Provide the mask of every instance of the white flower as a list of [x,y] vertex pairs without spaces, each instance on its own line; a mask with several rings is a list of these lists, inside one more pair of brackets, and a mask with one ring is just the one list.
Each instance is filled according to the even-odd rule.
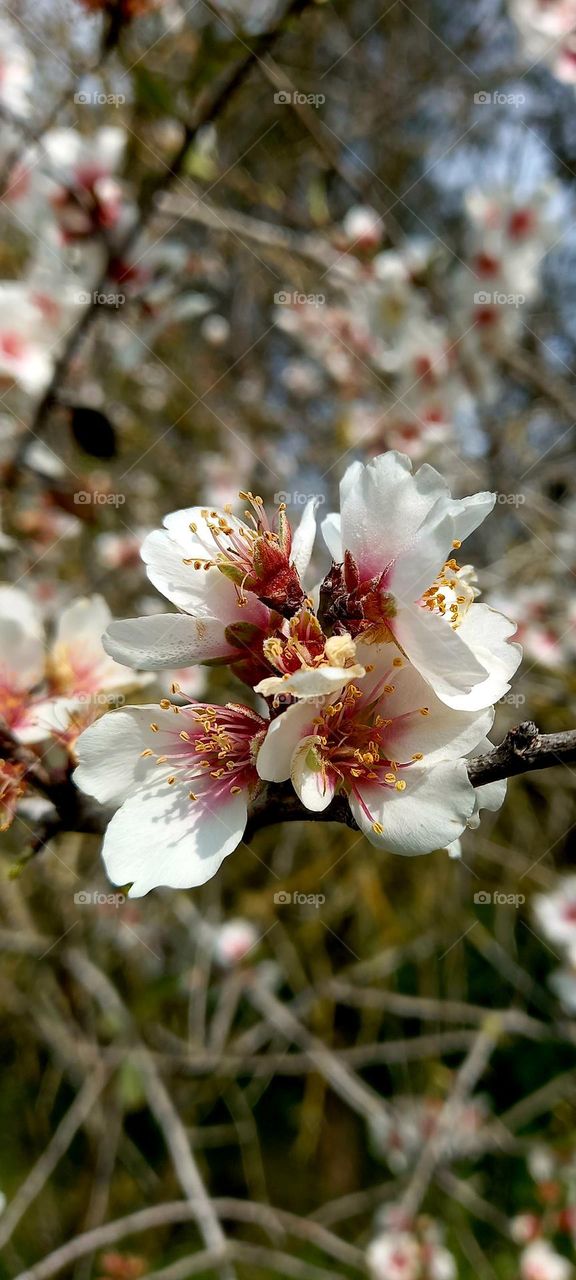
[[523,1251],[520,1258],[520,1271],[522,1280],[568,1280],[572,1273],[572,1266],[566,1258],[556,1252],[552,1245],[548,1241],[540,1239],[530,1243]]
[[357,205],[350,208],[343,219],[342,227],[350,248],[354,249],[369,250],[377,249],[382,242],[384,227],[384,220],[376,211],[368,206]]
[[406,1231],[389,1231],[377,1236],[369,1246],[366,1255],[369,1272],[372,1280],[419,1280],[423,1276],[421,1265],[421,1249],[417,1240]]
[[102,648],[101,635],[111,616],[106,602],[99,596],[81,599],[62,610],[51,645],[47,645],[40,615],[34,604],[17,588],[0,585],[0,717],[18,740],[28,743],[39,742],[55,733],[65,738],[74,732],[73,725],[77,716],[92,718],[100,695],[110,696],[111,701],[121,691],[142,683],[142,677],[129,676],[125,669],[110,658]]
[[205,883],[241,841],[247,821],[248,804],[259,784],[254,762],[257,745],[268,723],[247,707],[195,703],[182,707],[165,703],[160,706],[128,707],[111,711],[82,733],[75,747],[80,763],[73,777],[77,785],[102,803],[121,805],[107,827],[102,853],[109,878],[118,885],[131,884],[130,897],[139,897],[156,887],[188,888]]
[[281,604],[284,593],[292,592],[295,610],[305,597],[299,581],[308,566],[315,534],[314,503],[308,503],[293,539],[282,512],[280,532],[271,531],[259,501],[254,500],[255,529],[227,512],[193,508],[176,511],[164,518],[165,529],[152,531],[141,549],[151,583],[183,613],[117,621],[110,626],[104,639],[105,649],[119,662],[146,670],[179,667],[215,660],[235,661],[258,659],[258,650],[270,627],[270,608]]
[[533,900],[533,907],[537,922],[550,940],[564,946],[576,948],[576,876],[568,876],[563,879],[553,893],[536,895]]
[[[375,846],[405,854],[424,853],[450,845],[469,824],[474,824],[480,804],[500,804],[505,792],[475,791],[468,778],[464,755],[482,742],[492,722],[493,711],[454,712],[441,703],[421,676],[400,657],[392,657],[388,646],[360,686],[350,683],[328,704],[319,709],[305,701],[294,704],[273,720],[258,754],[257,767],[262,779],[279,782],[289,778],[305,807],[317,812],[326,808],[337,791],[344,790],[359,827]],[[366,657],[358,646],[358,659]]]
[[455,1258],[444,1246],[432,1244],[429,1248],[427,1260],[427,1280],[457,1280],[457,1270]]
[[549,984],[554,993],[563,1006],[566,1012],[572,1016],[576,1014],[576,968],[561,968],[554,971],[549,978]]
[[59,300],[51,294],[42,292],[27,281],[5,281],[0,283],[0,384],[7,381],[16,382],[29,394],[35,395],[42,391],[50,380],[61,337],[68,321],[71,298],[69,288]]
[[259,938],[259,934],[252,922],[239,918],[224,922],[215,932],[214,941],[214,954],[218,963],[225,967],[231,967],[240,963],[255,948]]
[[[321,621],[376,641],[393,639],[445,704],[458,709],[480,709],[498,700],[509,688],[509,679],[522,657],[518,647],[507,642],[516,628],[508,619],[488,607],[474,602],[474,593],[462,577],[452,554],[466,537],[478,527],[494,505],[495,495],[483,492],[460,500],[452,499],[444,479],[426,464],[413,475],[409,458],[391,451],[364,465],[356,461],[348,469],[341,483],[341,515],[328,515],[321,528],[335,564],[321,589]],[[322,613],[322,592],[328,597]]]

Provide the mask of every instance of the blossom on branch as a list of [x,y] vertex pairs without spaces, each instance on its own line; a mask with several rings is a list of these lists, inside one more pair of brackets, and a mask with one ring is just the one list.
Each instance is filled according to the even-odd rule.
[[131,883],[130,896],[139,897],[155,887],[187,888],[200,885],[216,873],[224,859],[237,848],[245,831],[249,803],[261,785],[255,763],[258,747],[267,729],[267,721],[244,705],[215,706],[192,701],[186,706],[179,706],[166,699],[160,706],[128,707],[111,712],[84,731],[76,745],[80,763],[74,775],[77,785],[102,803],[121,805],[107,828],[102,854],[110,880],[119,885]]
[[364,465],[356,461],[349,467],[341,483],[341,514],[328,516],[321,527],[334,563],[321,588],[320,616],[324,629],[361,635],[376,646],[393,640],[446,704],[457,709],[480,709],[494,703],[508,691],[510,678],[521,660],[520,648],[507,642],[516,629],[513,623],[494,610],[474,602],[474,592],[464,571],[459,568],[453,554],[492,510],[496,495],[482,492],[464,499],[453,499],[442,476],[427,464],[413,474],[409,458],[391,451]]

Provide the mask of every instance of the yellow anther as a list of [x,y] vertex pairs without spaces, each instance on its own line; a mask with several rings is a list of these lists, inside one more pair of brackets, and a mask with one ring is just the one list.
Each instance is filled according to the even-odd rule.
[[400,792],[405,790],[406,788],[406,782],[402,780],[395,782],[395,789]]
[[378,835],[383,835],[384,829],[382,825],[375,821],[372,825],[373,832]]
[[159,727],[157,723],[153,722],[151,722],[149,727],[152,732],[157,732],[159,731]]

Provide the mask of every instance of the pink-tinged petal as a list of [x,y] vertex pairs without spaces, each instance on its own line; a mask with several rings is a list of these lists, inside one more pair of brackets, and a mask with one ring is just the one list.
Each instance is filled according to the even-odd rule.
[[259,750],[256,765],[259,776],[266,781],[277,782],[285,781],[290,777],[292,757],[301,740],[313,731],[313,722],[316,710],[304,701],[289,707],[271,722]]
[[323,767],[317,748],[317,740],[313,735],[301,741],[293,755],[291,766],[291,777],[294,788],[303,805],[312,812],[320,812],[327,808],[334,796],[336,784],[336,776],[332,770]]
[[386,730],[386,748],[390,759],[403,763],[409,762],[414,754],[422,754],[428,767],[442,759],[459,757],[473,750],[489,731],[493,722],[493,709],[455,713],[438,698],[429,684],[405,659],[402,667],[391,667],[387,651],[391,646],[358,646],[363,656],[372,649],[374,668],[361,687],[365,697],[369,697],[374,687],[384,682],[388,692],[381,691],[380,713],[389,723]]
[[214,557],[216,550],[215,544],[209,550],[194,539],[195,550],[191,549],[193,534],[189,533],[190,543],[177,542],[167,530],[156,530],[145,539],[141,552],[151,582],[165,597],[187,613],[200,617],[212,617],[227,625],[247,622],[266,628],[270,612],[250,593],[245,604],[241,606],[233,583],[216,568],[195,569],[193,564],[184,564],[184,560],[197,556],[201,560]]
[[397,557],[404,548],[411,545],[419,528],[435,506],[439,504],[439,515],[444,514],[450,501],[445,481],[433,468],[423,467],[413,476],[410,460],[404,455],[391,451],[373,459],[366,465],[356,462],[349,467],[341,483],[341,523],[343,547],[351,552],[359,567],[362,578],[375,576]]
[[[363,804],[353,795],[350,799],[350,807],[359,826],[372,844],[379,848],[405,855],[422,854],[445,848],[460,836],[474,812],[475,804],[474,789],[469,782],[465,761],[461,759],[439,764],[432,769],[417,766],[403,775],[407,785],[403,791],[362,783],[361,793]],[[382,835],[374,833],[373,822],[379,823],[383,830]]]
[[308,568],[312,553],[316,534],[316,511],[319,501],[318,499],[310,499],[305,507],[300,522],[293,536],[290,560],[302,580]]
[[517,629],[515,624],[503,614],[484,604],[472,603],[458,629],[458,634],[485,669],[485,678],[468,693],[449,695],[444,699],[448,705],[457,710],[472,710],[495,703],[510,690],[510,680],[522,660],[522,649],[519,644],[510,642]]
[[459,634],[443,619],[434,616],[424,608],[416,606],[408,609],[401,609],[392,621],[392,628],[395,637],[409,659],[420,673],[429,683],[442,701],[460,694],[467,694],[473,686],[485,678],[485,669]]
[[212,804],[208,795],[194,801],[190,800],[187,787],[168,784],[164,778],[154,779],[126,800],[110,822],[104,840],[102,853],[108,876],[113,883],[120,885],[131,883],[129,897],[140,897],[156,887],[189,888],[202,885],[216,873],[224,859],[236,849],[243,837],[247,819],[247,791],[220,797]]
[[220,658],[230,657],[238,651],[225,640],[225,624],[212,618],[194,618],[184,614],[160,614],[141,618],[117,620],[110,624],[102,639],[104,650],[117,662],[126,666],[146,671],[180,668]]

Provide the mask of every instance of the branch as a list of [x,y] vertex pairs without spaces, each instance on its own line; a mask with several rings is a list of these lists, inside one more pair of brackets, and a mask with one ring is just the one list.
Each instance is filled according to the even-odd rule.
[[[491,751],[470,759],[467,764],[469,778],[474,787],[552,766],[576,764],[576,729],[543,735],[532,721],[525,721],[510,730],[502,742]],[[337,795],[323,812],[313,813],[304,807],[288,781],[280,784],[271,783],[264,786],[253,803],[243,842],[249,844],[255,834],[262,829],[284,822],[301,821],[335,822],[358,831],[345,795]],[[61,832],[71,831],[103,835],[113,813],[77,790],[69,777],[66,781],[40,785],[41,792],[54,804],[55,813],[41,826],[31,852],[39,852],[49,840]],[[10,755],[5,742],[4,753]]]

